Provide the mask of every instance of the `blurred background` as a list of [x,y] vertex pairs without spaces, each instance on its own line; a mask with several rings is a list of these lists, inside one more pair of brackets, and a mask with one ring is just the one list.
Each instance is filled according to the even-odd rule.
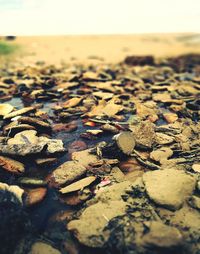
[[200,32],[200,0],[121,0],[34,0],[0,0],[0,20],[1,26],[0,31],[1,35],[13,34],[18,35],[52,35],[97,34],[122,34],[145,33],[155,33]]
[[[17,36],[16,40],[9,42],[9,46],[14,44],[14,48],[10,50],[5,43],[0,45],[0,52],[8,52],[8,54],[14,50],[21,48],[26,54],[26,61],[34,61],[40,59],[53,63],[57,61],[64,60],[78,59],[82,60],[96,56],[104,59],[108,61],[117,61],[130,54],[153,54],[156,56],[168,56],[193,52],[200,53],[200,0],[110,0],[7,0],[0,0],[0,34],[1,38],[8,35]],[[14,37],[8,37],[9,40]]]

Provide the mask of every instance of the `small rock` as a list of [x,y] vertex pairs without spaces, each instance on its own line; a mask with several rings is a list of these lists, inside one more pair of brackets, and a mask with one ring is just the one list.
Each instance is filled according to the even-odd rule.
[[182,171],[174,169],[168,169],[164,170],[159,170],[147,172],[143,175],[143,179],[146,189],[148,196],[157,204],[165,207],[172,210],[176,210],[180,208],[185,200],[191,195],[195,187],[196,182],[195,178],[189,175]]
[[26,192],[27,196],[26,195],[25,202],[26,206],[31,206],[39,203],[45,198],[47,191],[47,189],[45,188],[37,188],[35,189],[29,190]]
[[167,147],[163,147],[150,153],[150,158],[155,161],[159,162],[163,162],[162,161],[167,159],[173,155],[173,151],[169,148]]
[[23,185],[24,186],[31,186],[36,187],[41,186],[45,186],[47,185],[46,181],[43,180],[38,178],[24,177],[22,177],[18,179],[19,184]]
[[37,109],[34,107],[26,107],[21,109],[20,109],[5,115],[4,118],[5,119],[9,119],[13,118],[17,116],[19,116],[32,112],[33,112]]
[[31,248],[31,252],[30,250],[29,254],[60,254],[62,253],[58,250],[54,248],[50,245],[42,242],[37,242],[33,244]]
[[75,141],[70,144],[69,143],[68,149],[68,153],[71,154],[75,152],[80,151],[87,149],[87,144],[84,142],[80,140],[77,140]]
[[20,174],[24,173],[25,169],[25,168],[24,164],[20,162],[4,156],[0,156],[0,164],[1,168],[2,168],[7,171],[14,174]]
[[15,194],[14,195],[18,198],[21,203],[22,203],[22,197],[24,193],[24,190],[18,186],[14,185],[9,185],[5,183],[0,182],[0,190],[6,190],[11,192]]
[[45,152],[48,154],[56,153],[65,151],[62,140],[54,139],[50,139],[46,137],[41,136],[41,137],[36,136],[37,132],[34,130],[27,130],[16,134],[13,138],[10,138],[7,142],[7,144],[1,143],[0,144],[0,152],[4,154],[18,155],[23,156],[30,154],[35,154],[43,152]]
[[72,132],[77,129],[77,124],[75,123],[65,123],[67,124],[61,123],[56,123],[58,124],[54,124],[52,128],[54,132],[62,132],[60,131],[68,132]]
[[193,195],[189,200],[190,201],[188,201],[190,205],[194,208],[198,210],[200,210],[200,197],[196,196]]
[[177,114],[173,113],[166,113],[164,114],[163,115],[164,119],[170,124],[170,123],[174,123],[178,118]]
[[91,134],[95,136],[100,134],[104,131],[100,130],[86,130],[86,134],[87,133]]
[[87,186],[88,186],[96,180],[96,177],[92,176],[90,176],[85,178],[84,178],[80,180],[65,187],[59,190],[62,194],[64,194],[72,192],[79,190],[81,190]]
[[154,124],[147,120],[142,122],[138,125],[130,125],[129,127],[133,133],[134,137],[135,137],[136,143],[137,146],[141,146],[147,148],[151,148],[155,139],[155,130]]
[[193,171],[197,173],[200,173],[200,164],[193,164],[192,167]]
[[64,184],[69,184],[75,180],[76,180],[82,176],[86,173],[86,168],[78,162],[74,161],[67,161],[61,165],[56,169],[53,172],[48,180],[49,181],[51,186],[59,187],[60,186]]
[[142,244],[146,246],[147,247],[156,247],[166,249],[172,249],[181,245],[183,241],[183,238],[179,230],[174,227],[168,226],[164,224],[161,222],[156,221],[152,221],[150,225],[149,232],[143,236],[142,240],[143,242]]
[[90,198],[92,195],[91,191],[87,188],[84,189],[84,190],[76,192],[70,193],[64,195],[59,198],[61,202],[62,202],[68,205],[73,206],[79,205],[81,204]]
[[105,124],[101,126],[101,129],[106,132],[109,132],[115,134],[119,133],[119,129],[116,128],[116,127],[109,124]]
[[8,104],[0,104],[0,116],[4,116],[9,114],[14,108],[12,105]]
[[119,216],[124,214],[126,209],[126,203],[122,201],[112,201],[108,203],[97,202],[99,203],[92,205],[85,209],[79,219],[70,221],[67,226],[68,230],[75,232],[75,235],[81,243],[87,246],[92,247],[102,247],[109,237],[109,233],[104,233],[103,231],[105,227],[112,218]]
[[162,145],[170,144],[175,141],[174,137],[167,135],[163,133],[156,133],[155,140],[157,144]]
[[38,166],[46,166],[51,165],[57,162],[57,158],[39,158],[35,160],[35,161]]
[[91,163],[98,160],[98,157],[95,155],[90,153],[91,151],[91,149],[87,149],[85,150],[72,153],[72,160],[73,160],[77,162],[83,166],[86,167]]
[[12,122],[8,125],[3,128],[4,132],[7,136],[12,137],[18,133],[26,130],[34,130],[36,129],[32,126],[27,124],[18,124],[17,120],[16,122]]
[[45,131],[49,132],[47,131],[51,131],[51,125],[49,123],[45,122],[38,118],[32,117],[20,117],[20,119],[18,121],[19,123],[24,124],[28,124],[34,126],[38,131],[42,130]]

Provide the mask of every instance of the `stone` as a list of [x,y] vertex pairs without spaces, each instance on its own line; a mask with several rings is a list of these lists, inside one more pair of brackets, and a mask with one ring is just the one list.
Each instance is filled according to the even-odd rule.
[[193,177],[187,174],[183,171],[170,168],[172,169],[159,170],[147,172],[143,175],[143,179],[146,189],[146,191],[150,199],[154,201],[157,204],[165,207],[172,210],[176,210],[180,208],[186,199],[191,196],[194,189],[195,189],[196,179]]
[[72,154],[72,160],[76,161],[77,162],[83,166],[86,167],[91,163],[97,161],[98,159],[99,158],[95,155],[90,153],[91,151],[91,149],[87,149],[85,150],[74,152]]
[[87,186],[88,186],[96,180],[96,177],[92,176],[90,176],[85,178],[84,178],[63,188],[59,190],[62,194],[65,194],[76,191],[81,190]]
[[24,190],[18,186],[16,185],[9,185],[5,183],[0,182],[0,190],[4,190],[12,192],[18,199],[22,204],[22,197],[24,193]]
[[15,117],[18,116],[24,115],[28,113],[34,112],[36,109],[35,107],[26,107],[24,108],[23,108],[19,110],[14,111],[5,115],[4,118],[5,119],[10,119]]
[[13,138],[8,139],[7,144],[1,143],[0,144],[0,152],[4,154],[17,155],[24,156],[30,154],[35,154],[43,152],[49,154],[51,154],[65,151],[62,140],[56,139],[50,139],[46,137],[42,136],[39,137],[35,135],[38,133],[34,130],[27,130],[16,134]]
[[200,197],[196,196],[193,195],[189,200],[189,202],[187,202],[191,205],[190,206],[200,211]]
[[156,143],[160,145],[164,145],[173,143],[175,139],[174,138],[174,137],[168,135],[163,133],[156,133],[155,140]]
[[53,171],[49,179],[47,180],[51,183],[49,184],[56,187],[66,184],[69,184],[78,179],[86,173],[86,169],[83,165],[78,162],[74,161],[67,161],[59,166],[58,168]]
[[26,206],[30,206],[40,203],[45,197],[47,193],[47,189],[45,188],[37,188],[29,190],[28,190],[26,194],[27,194],[26,199],[25,197],[25,202]]
[[24,164],[20,162],[10,158],[4,156],[0,156],[0,167],[9,172],[15,174],[20,174],[24,173],[25,169],[25,168]]
[[126,203],[122,201],[110,201],[109,203],[105,203],[99,202],[93,205],[92,205],[85,209],[78,220],[73,220],[69,222],[67,226],[68,230],[73,231],[80,242],[85,245],[91,247],[102,247],[108,239],[110,234],[103,231],[106,226],[111,219],[113,218],[124,214],[126,210]]
[[178,117],[177,114],[173,113],[166,113],[164,114],[163,115],[164,119],[170,124],[171,123],[175,123],[173,122],[177,121]]
[[61,254],[61,252],[50,245],[42,242],[37,242],[33,244],[29,253],[30,254]]
[[200,164],[196,164],[196,163],[192,165],[192,168],[195,173],[200,173]]
[[0,116],[4,116],[10,113],[14,108],[12,105],[8,104],[0,104]]
[[173,151],[169,148],[167,147],[163,147],[157,150],[152,151],[150,154],[150,158],[155,161],[159,162],[163,162],[162,161],[167,159],[173,155]]
[[139,124],[135,126],[136,125],[130,125],[129,128],[133,133],[136,143],[136,145],[141,146],[147,148],[151,148],[154,142],[155,138],[155,125],[149,121],[147,120],[148,121],[144,121]]
[[163,224],[162,222],[156,221],[152,221],[149,228],[149,232],[142,237],[142,244],[146,246],[147,247],[156,247],[166,249],[168,249],[180,246],[182,244],[183,240],[183,238],[180,232],[177,228]]

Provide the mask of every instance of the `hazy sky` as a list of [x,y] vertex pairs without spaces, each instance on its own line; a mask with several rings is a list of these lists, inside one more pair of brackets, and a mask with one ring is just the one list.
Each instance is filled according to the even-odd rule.
[[62,34],[113,34],[155,32],[200,32],[200,0],[0,0],[0,35],[10,34],[21,35]]

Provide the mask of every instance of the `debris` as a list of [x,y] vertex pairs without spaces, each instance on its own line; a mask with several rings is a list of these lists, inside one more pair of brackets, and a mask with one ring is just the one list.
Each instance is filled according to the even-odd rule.
[[[8,250],[0,246],[3,253],[11,252],[14,248],[16,253],[57,253],[66,252],[71,254],[96,252],[103,253],[145,254],[160,253],[181,253],[196,254],[200,248],[199,238],[200,232],[200,203],[199,199],[200,189],[200,121],[200,77],[200,56],[196,54],[170,58],[155,58],[151,56],[130,56],[120,63],[112,63],[91,59],[85,62],[60,63],[60,65],[47,65],[41,61],[28,67],[12,61],[12,66],[8,63],[1,69],[0,78],[0,115],[1,119],[0,156],[1,179],[7,183],[0,183],[1,200],[6,202],[6,209],[0,209],[3,245],[6,239],[16,239],[17,234],[7,236],[7,231],[20,224],[27,226],[26,217],[30,218],[34,231],[28,230],[19,245]],[[180,42],[185,40],[184,36],[175,38]],[[22,223],[18,223],[18,216]],[[46,244],[41,241],[47,239]],[[11,209],[14,215],[10,214]]]

